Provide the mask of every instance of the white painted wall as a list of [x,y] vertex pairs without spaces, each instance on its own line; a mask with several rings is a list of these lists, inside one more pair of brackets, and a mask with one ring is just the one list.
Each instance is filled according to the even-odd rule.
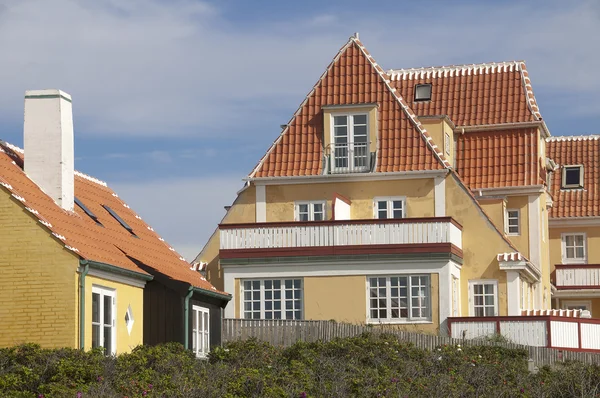
[[337,197],[335,197],[333,201],[334,210],[335,216],[335,220],[349,220],[351,219],[350,214],[350,204],[349,204]]

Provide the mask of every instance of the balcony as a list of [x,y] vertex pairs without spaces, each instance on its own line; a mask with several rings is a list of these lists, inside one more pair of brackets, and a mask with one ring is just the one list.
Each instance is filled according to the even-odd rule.
[[560,264],[555,265],[554,280],[554,284],[558,290],[589,289],[600,289],[600,264]]
[[462,258],[462,226],[450,217],[439,217],[435,218],[377,219],[355,220],[339,220],[312,222],[288,222],[237,224],[220,224],[220,259],[236,258],[302,256],[313,256],[393,254],[444,253],[453,254]]
[[370,160],[369,145],[366,141],[365,143],[341,144],[330,144],[331,160],[331,174],[360,173],[370,171]]

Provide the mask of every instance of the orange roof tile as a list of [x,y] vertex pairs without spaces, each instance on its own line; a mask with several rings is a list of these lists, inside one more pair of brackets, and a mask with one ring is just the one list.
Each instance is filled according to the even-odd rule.
[[[189,283],[195,287],[217,293],[226,294],[217,290],[197,272],[190,270],[190,264],[172,248],[122,200],[103,182],[78,172],[75,176],[75,196],[96,215],[103,226],[99,226],[76,205],[74,211],[65,211],[38,187],[23,171],[23,151],[19,148],[0,141],[0,185],[11,194],[36,219],[58,240],[67,248],[83,259],[104,263],[142,274],[148,274],[136,265],[135,260],[173,279]],[[127,223],[131,226],[137,238],[133,236],[101,206],[104,204],[109,206]]]
[[[447,115],[456,126],[466,126],[526,122],[541,120],[538,106],[533,93],[529,77],[524,61],[509,62],[403,69],[389,71],[393,87],[397,88],[410,107],[420,116]],[[431,101],[414,101],[414,92],[416,84],[432,84]]]
[[520,129],[499,130],[483,132],[468,132],[457,137],[456,160],[456,169],[460,176],[471,189],[534,185],[544,183],[540,173],[541,169],[538,159],[538,141],[536,128],[522,128]]
[[317,175],[322,174],[323,166],[323,120],[322,105],[346,105],[372,103],[378,103],[379,149],[377,153],[376,172],[384,172],[443,169],[449,165],[442,153],[432,141],[430,137],[407,104],[390,85],[389,77],[369,54],[359,40],[353,37],[342,48],[296,112],[286,127],[250,175],[250,177],[294,176]]
[[[558,169],[553,172],[550,187],[554,203],[548,215],[553,218],[572,217],[587,217],[600,216],[600,194],[599,190],[600,178],[600,135],[593,136],[583,136],[553,137],[546,139],[547,145],[547,156],[559,165]],[[561,189],[562,179],[562,168],[566,165],[583,165],[584,173],[583,189]]]

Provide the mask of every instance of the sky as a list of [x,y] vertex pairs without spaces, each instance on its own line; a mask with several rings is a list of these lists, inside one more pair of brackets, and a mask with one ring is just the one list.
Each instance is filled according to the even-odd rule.
[[272,143],[333,58],[354,32],[359,32],[361,41],[384,69],[517,60],[525,60],[539,107],[552,135],[600,134],[600,42],[600,1],[542,1],[368,1],[127,0],[0,0],[0,139],[23,147],[23,97],[26,89],[59,88],[72,95],[75,131],[76,169],[107,182],[147,222],[187,259],[192,260],[209,238],[247,176]]

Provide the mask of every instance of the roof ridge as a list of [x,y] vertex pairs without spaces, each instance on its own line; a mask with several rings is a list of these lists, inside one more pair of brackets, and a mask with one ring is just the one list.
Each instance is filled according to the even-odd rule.
[[107,187],[107,183],[94,177],[76,170],[74,172],[75,175],[87,180],[98,184],[102,186]]
[[502,62],[492,62],[476,64],[468,64],[441,66],[419,67],[410,68],[390,69],[388,73],[393,81],[397,80],[401,77],[406,80],[407,75],[409,79],[421,77],[434,77],[446,77],[449,73],[451,77],[458,71],[462,76],[466,75],[486,73],[507,72],[519,71],[525,63],[524,61],[504,61]]
[[558,141],[562,142],[567,141],[577,141],[596,140],[600,139],[600,135],[592,134],[588,135],[583,135],[561,136],[554,136],[546,138],[546,142],[554,142]]

